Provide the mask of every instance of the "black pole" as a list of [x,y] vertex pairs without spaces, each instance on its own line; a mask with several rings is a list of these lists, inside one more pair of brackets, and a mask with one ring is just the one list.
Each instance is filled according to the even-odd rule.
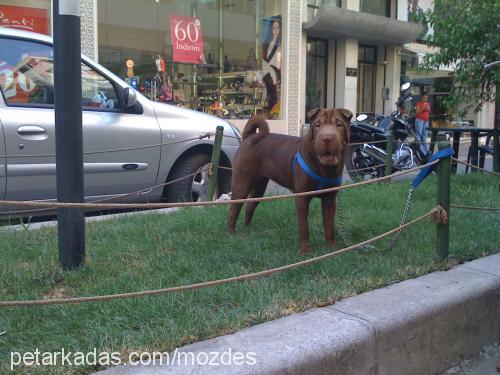
[[[53,0],[54,45],[55,118],[56,154],[57,196],[58,202],[83,202],[84,195],[83,170],[82,104],[81,63],[80,10],[79,0]],[[85,256],[85,232],[84,211],[79,209],[60,208],[58,212],[58,236],[59,258],[62,268],[66,270],[73,269],[84,264]]]

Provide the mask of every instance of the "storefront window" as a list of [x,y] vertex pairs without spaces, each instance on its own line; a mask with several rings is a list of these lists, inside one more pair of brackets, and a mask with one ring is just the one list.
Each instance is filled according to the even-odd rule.
[[368,13],[385,17],[390,17],[390,0],[360,0],[360,12]]
[[21,1],[17,0],[4,0],[0,2],[0,26],[50,35],[51,33],[51,0],[25,0]]
[[282,28],[282,0],[162,0],[153,2],[149,0],[98,0],[99,37],[99,62],[110,69],[153,100],[186,107],[231,119],[245,119],[255,115],[264,115],[272,119],[281,119],[281,80],[283,53]]
[[367,113],[374,113],[375,109],[375,93],[376,71],[376,62],[377,58],[376,53],[376,48],[371,46],[362,46],[360,45],[358,49],[358,65],[359,75],[358,79],[357,112],[360,113],[364,112]]
[[326,107],[326,95],[327,73],[327,41],[308,38],[307,43],[306,87],[306,113],[315,108]]

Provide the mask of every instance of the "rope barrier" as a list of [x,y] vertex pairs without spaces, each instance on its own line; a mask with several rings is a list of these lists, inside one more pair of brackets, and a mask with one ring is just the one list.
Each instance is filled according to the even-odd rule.
[[383,164],[378,164],[375,166],[363,168],[356,169],[350,170],[348,170],[346,168],[346,172],[350,173],[352,172],[356,172],[368,170],[375,170],[381,167],[385,167],[387,164],[385,163],[381,163]]
[[475,210],[494,211],[498,211],[500,210],[500,206],[499,208],[491,207],[487,207],[469,206],[452,204],[451,203],[450,207],[455,208],[471,210]]
[[[369,170],[372,170],[377,168],[386,166],[385,162],[381,164],[378,164],[375,166],[363,168],[350,170],[345,169],[347,173],[354,172]],[[219,169],[222,169],[232,171],[233,168],[229,167],[225,167],[219,166]]]
[[229,135],[223,134],[223,137],[235,139],[242,140],[242,137],[235,136],[231,136]]
[[[196,172],[165,183],[157,185],[144,189],[129,193],[125,194],[119,194],[121,195],[101,199],[88,202],[89,203],[100,203],[126,197],[131,196],[161,187],[164,187],[180,181],[188,178],[193,177],[199,173],[203,172],[206,170],[210,170],[210,166],[206,167],[208,168],[203,168]],[[18,211],[9,211],[8,214],[11,215],[16,215],[25,214],[55,210],[57,208],[41,208],[43,209],[38,209]]]
[[9,201],[11,200],[0,201],[0,206],[19,206],[44,208],[72,208],[79,209],[83,208],[108,209],[129,209],[133,208],[152,209],[178,207],[212,206],[219,205],[234,204],[252,202],[257,202],[292,198],[297,197],[318,195],[345,189],[351,189],[356,187],[380,182],[411,173],[415,171],[435,165],[438,161],[435,161],[409,170],[397,172],[391,175],[365,181],[320,190],[297,193],[262,197],[239,199],[224,201],[183,202],[167,203],[117,203],[113,204],[107,203],[79,203],[75,202],[71,203],[39,201]]
[[[129,193],[123,194],[116,196],[101,199],[88,202],[86,203],[99,203],[111,201],[115,199],[123,198],[135,195],[151,190],[161,187],[164,187],[188,178],[193,177],[199,173],[203,172],[206,170],[211,171],[211,166],[207,164],[207,169],[203,168],[198,171],[180,178],[161,184],[155,185],[151,187]],[[26,214],[43,212],[52,211],[58,209],[55,207],[53,208],[45,208],[28,210],[12,211],[7,212],[10,215],[22,215]],[[387,164],[380,164],[373,167],[369,167],[351,170],[346,169],[346,173],[363,171],[367,170],[371,170],[375,168],[383,167]],[[234,169],[230,167],[219,166],[218,168],[221,169],[231,171]]]
[[96,302],[135,297],[147,296],[198,289],[216,286],[229,283],[265,277],[269,276],[276,273],[293,269],[350,252],[356,249],[386,237],[417,223],[428,217],[435,215],[444,208],[437,206],[426,214],[423,215],[402,226],[399,226],[389,231],[365,241],[339,250],[298,262],[266,270],[233,277],[186,285],[152,290],[96,296],[67,298],[29,300],[11,301],[0,301],[0,308],[5,307],[11,307],[30,306],[71,304],[89,302]]
[[473,165],[464,161],[462,161],[453,157],[451,157],[452,160],[460,164],[462,164],[470,167],[493,175],[500,176],[500,173],[495,172],[486,170],[486,169]]

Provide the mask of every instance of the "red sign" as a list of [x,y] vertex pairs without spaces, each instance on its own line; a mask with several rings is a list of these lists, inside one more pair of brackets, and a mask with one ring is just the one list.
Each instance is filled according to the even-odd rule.
[[1,26],[35,32],[49,35],[49,13],[47,9],[32,8],[6,5],[0,5],[0,26]]
[[186,16],[170,15],[170,28],[171,40],[173,48],[173,61],[176,62],[189,63],[196,64],[205,63],[202,31],[201,22],[198,18]]

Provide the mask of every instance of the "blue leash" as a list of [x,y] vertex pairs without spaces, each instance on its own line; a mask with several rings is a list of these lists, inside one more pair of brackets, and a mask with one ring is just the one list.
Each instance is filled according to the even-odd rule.
[[[422,169],[412,182],[411,185],[415,190],[423,181],[433,170],[435,166],[429,166],[429,167]],[[435,153],[428,161],[428,163],[430,163],[436,160],[451,156],[454,154],[452,147],[448,147]]]

